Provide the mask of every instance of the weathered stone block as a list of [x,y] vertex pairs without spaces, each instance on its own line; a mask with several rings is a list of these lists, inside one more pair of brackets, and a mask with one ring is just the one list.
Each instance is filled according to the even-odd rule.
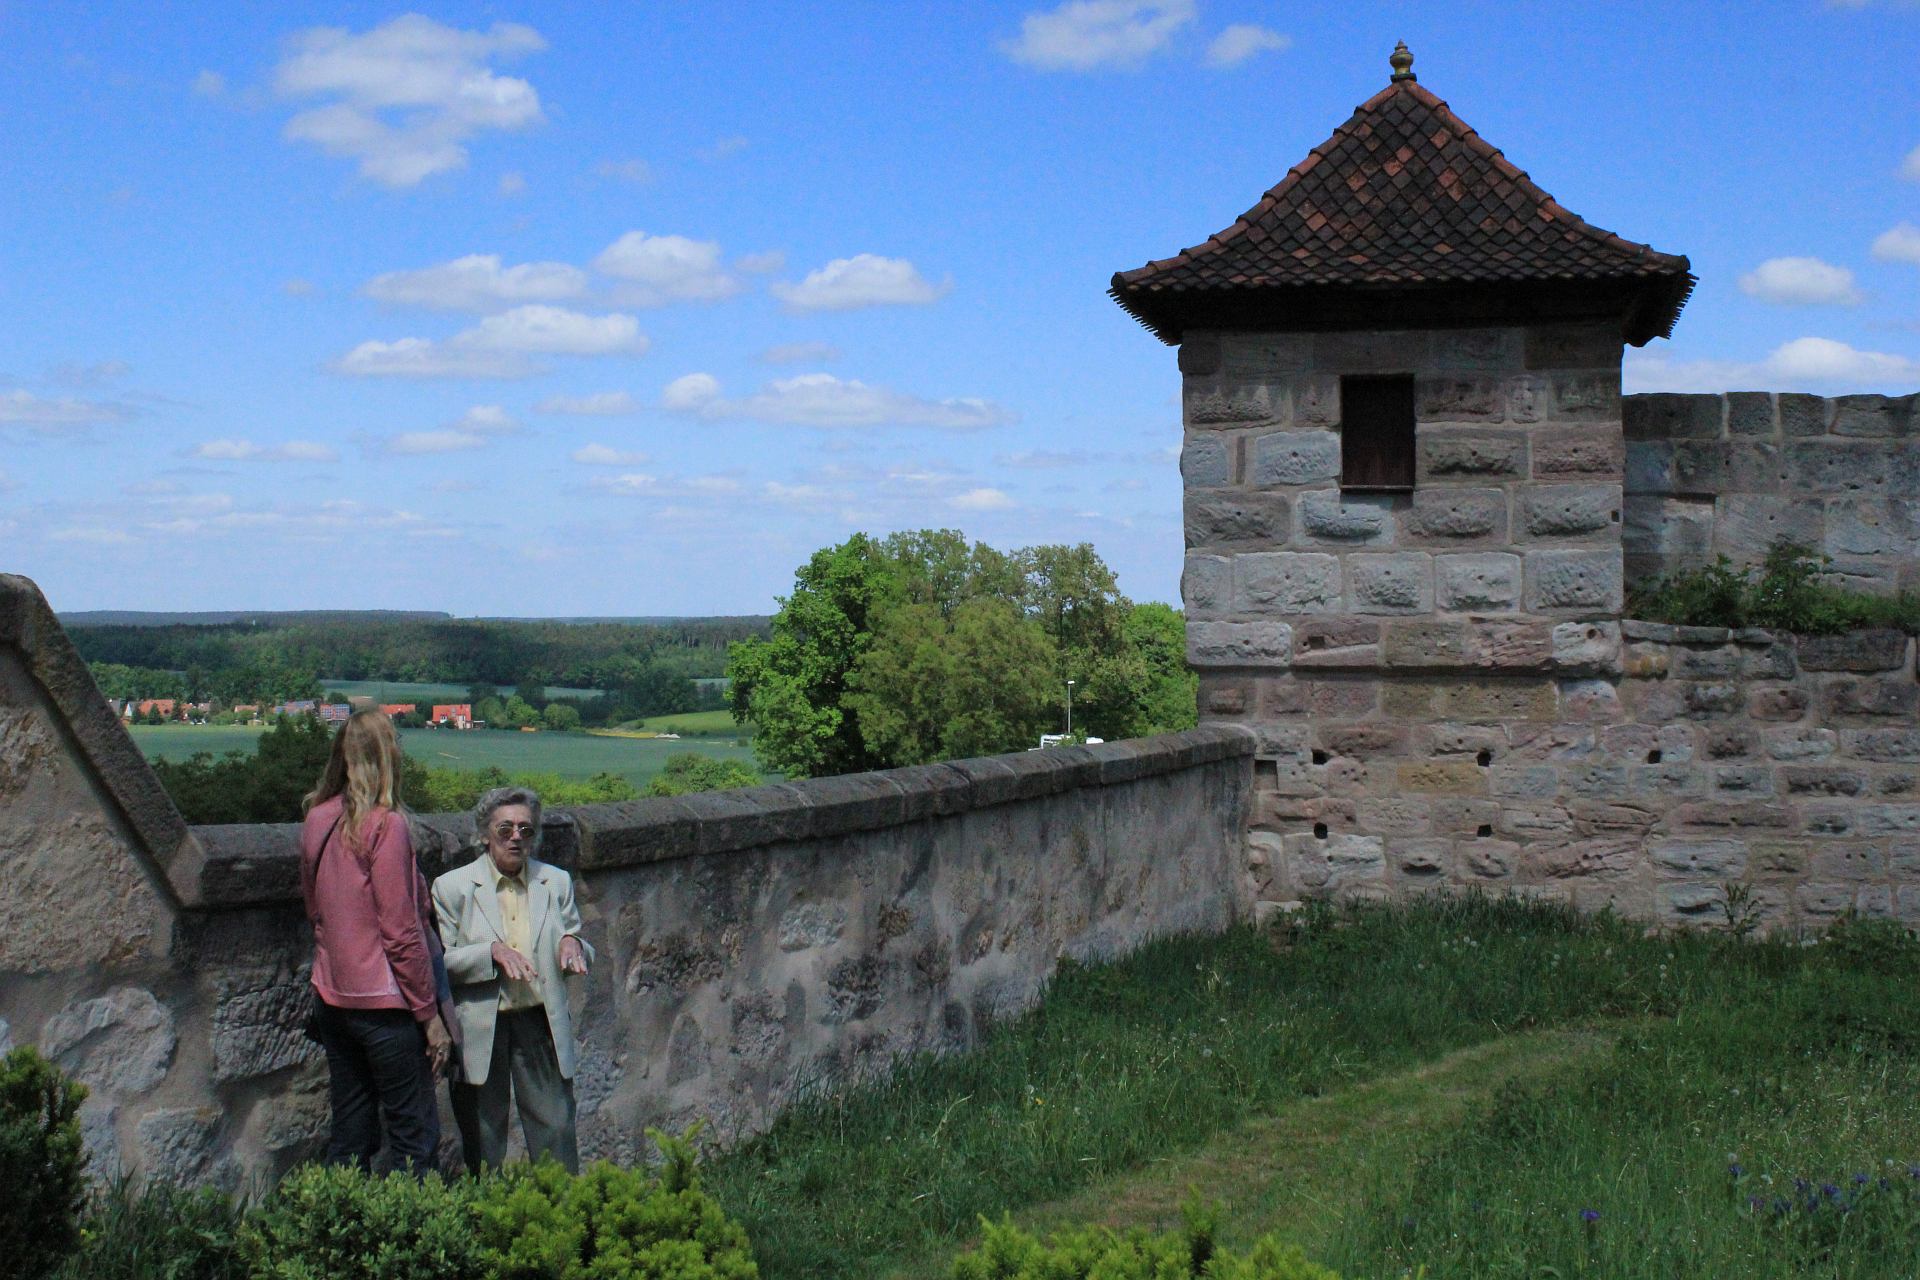
[[1557,421],[1592,423],[1614,423],[1621,419],[1620,375],[1616,369],[1609,370],[1556,373],[1551,378],[1551,418]]
[[1516,478],[1526,475],[1529,463],[1526,437],[1518,434],[1451,430],[1423,425],[1418,428],[1416,442],[1417,473],[1420,480],[1443,480]]
[[1524,331],[1524,354],[1526,367],[1530,369],[1598,368],[1618,368],[1621,358],[1622,344],[1617,326],[1593,322],[1569,322],[1527,326]]
[[1189,548],[1249,542],[1279,545],[1287,540],[1291,527],[1289,499],[1284,494],[1236,489],[1189,489],[1184,496],[1185,541]]
[[1452,860],[1452,842],[1444,838],[1428,837],[1403,837],[1388,840],[1388,855],[1396,870],[1404,877],[1420,880],[1441,880],[1446,877]]
[[1559,695],[1560,715],[1569,721],[1601,723],[1617,721],[1625,714],[1617,688],[1612,680],[1600,678],[1561,681]]
[[1297,430],[1262,435],[1252,441],[1249,483],[1258,488],[1305,485],[1337,480],[1340,474],[1340,439],[1337,433],[1313,430]]
[[1409,733],[1404,726],[1380,722],[1362,722],[1354,724],[1323,725],[1317,730],[1317,737],[1323,749],[1332,755],[1342,755],[1363,759],[1406,754]]
[[1254,614],[1311,614],[1337,611],[1341,601],[1342,581],[1340,561],[1332,555],[1317,553],[1274,552],[1244,554],[1234,558],[1235,611]]
[[1430,801],[1423,798],[1400,796],[1360,798],[1357,805],[1357,822],[1364,831],[1370,834],[1386,836],[1414,836],[1427,834],[1431,827]]
[[1423,553],[1404,552],[1376,554],[1352,554],[1345,559],[1349,611],[1358,614],[1399,614],[1431,611],[1433,606],[1432,556]]
[[1520,558],[1515,554],[1487,552],[1439,555],[1435,559],[1435,602],[1440,609],[1460,612],[1513,610],[1519,605],[1522,578]]
[[1920,556],[1920,502],[1902,498],[1841,498],[1828,501],[1826,508],[1824,550],[1830,556],[1880,556],[1909,557]]
[[1379,657],[1380,625],[1375,621],[1338,615],[1301,618],[1295,625],[1296,663],[1300,665],[1336,668],[1375,665]]
[[1502,807],[1499,801],[1477,795],[1473,796],[1451,796],[1433,800],[1430,804],[1432,827],[1436,833],[1481,838],[1492,835],[1494,826],[1499,820]]
[[1550,721],[1554,719],[1558,704],[1555,684],[1549,680],[1512,679],[1471,682],[1450,681],[1438,687],[1436,701],[1439,714],[1448,719],[1485,720]]
[[48,1019],[40,1035],[40,1051],[57,1066],[96,1093],[125,1097],[144,1093],[160,1083],[171,1064],[176,1044],[173,1014],[148,990],[121,986],[100,997],[70,1004]]
[[1297,333],[1260,333],[1226,332],[1217,336],[1219,372],[1228,377],[1262,377],[1275,372],[1300,372],[1312,369],[1312,335]]
[[1234,428],[1287,421],[1290,415],[1285,389],[1258,383],[1221,382],[1188,378],[1183,389],[1184,421],[1189,428],[1198,429]]
[[1725,407],[1721,396],[1710,394],[1651,393],[1625,397],[1622,404],[1623,429],[1627,440],[1712,440],[1720,438],[1723,430]]
[[1847,755],[1863,761],[1890,763],[1920,762],[1920,728],[1907,727],[1857,730],[1843,730],[1841,736]]
[[1777,434],[1778,428],[1772,394],[1764,392],[1731,392],[1726,395],[1727,412],[1726,423],[1728,436],[1738,438],[1771,438]]
[[1492,376],[1459,376],[1443,374],[1416,378],[1416,419],[1420,422],[1499,422],[1505,419],[1507,408],[1506,388],[1502,379]]
[[1621,632],[1618,622],[1596,621],[1559,623],[1553,626],[1551,632],[1551,656],[1554,667],[1563,672],[1619,673],[1621,663]]
[[1521,338],[1519,329],[1509,328],[1437,330],[1430,335],[1432,364],[1438,369],[1447,372],[1475,370],[1504,371],[1519,366],[1521,359]]
[[1624,466],[1624,450],[1621,438],[1613,432],[1596,430],[1592,425],[1563,428],[1543,428],[1535,432],[1532,439],[1532,475],[1541,480],[1606,479],[1620,477]]
[[[1775,784],[1772,770],[1765,766],[1749,764],[1738,764],[1713,767],[1713,788],[1717,794],[1736,796],[1769,796],[1775,793]],[[1664,769],[1670,766],[1648,766]]]
[[1195,666],[1276,666],[1289,664],[1292,654],[1292,629],[1281,622],[1246,622],[1192,621],[1187,624],[1188,662]]
[[1190,488],[1216,488],[1230,483],[1232,467],[1229,441],[1217,435],[1190,433],[1184,441],[1181,457],[1181,472],[1184,484]]
[[1787,722],[1799,720],[1811,706],[1812,698],[1808,691],[1793,686],[1756,688],[1749,694],[1747,713],[1755,721],[1772,722]]
[[1476,620],[1466,624],[1466,655],[1468,664],[1478,670],[1501,673],[1547,671],[1551,664],[1551,637],[1549,627],[1533,621],[1494,621]]
[[1354,545],[1390,545],[1394,539],[1393,498],[1374,495],[1348,495],[1335,488],[1306,492],[1298,497],[1299,528],[1303,542]]
[[1796,654],[1800,666],[1807,671],[1877,672],[1904,669],[1909,665],[1909,639],[1904,632],[1891,629],[1873,629],[1824,636],[1802,635],[1795,638]]
[[152,1111],[141,1117],[136,1127],[139,1167],[148,1180],[186,1187],[212,1184],[228,1190],[239,1169],[229,1160],[219,1158],[217,1140],[222,1113],[216,1108],[173,1108]]
[[1182,598],[1188,619],[1202,619],[1218,617],[1230,611],[1233,601],[1231,560],[1225,557],[1190,554],[1186,559],[1181,582]]
[[1403,669],[1458,668],[1468,661],[1467,631],[1463,623],[1422,620],[1388,624],[1381,651],[1386,666]]
[[1656,896],[1661,924],[1687,927],[1713,923],[1724,919],[1726,904],[1725,886],[1717,884],[1670,883],[1658,886]]
[[1525,553],[1525,604],[1532,612],[1592,612],[1618,614],[1622,610],[1623,588],[1621,559],[1619,550],[1538,550]]
[[1672,484],[1674,493],[1713,496],[1729,493],[1776,492],[1784,480],[1778,453],[1774,445],[1748,440],[1720,441],[1681,441],[1674,444]]
[[1903,674],[1884,679],[1837,679],[1828,684],[1825,691],[1825,707],[1828,716],[1914,717],[1920,709],[1920,688]]
[[1816,728],[1767,729],[1765,736],[1766,755],[1777,761],[1798,763],[1828,759],[1834,755],[1838,745],[1838,735],[1831,730]]
[[1834,436],[1884,438],[1911,434],[1913,427],[1914,396],[1890,397],[1883,395],[1857,394],[1837,397],[1832,400],[1832,419],[1829,429]]
[[1650,495],[1627,494],[1623,500],[1622,546],[1627,555],[1656,557],[1663,566],[1702,564],[1708,560],[1714,537],[1715,507],[1711,500],[1679,498],[1656,498]]
[[1408,516],[1408,535],[1421,540],[1459,541],[1476,540],[1505,541],[1507,534],[1507,494],[1501,489],[1439,487],[1415,490]]
[[1178,349],[1177,363],[1180,373],[1191,376],[1207,376],[1220,372],[1222,357],[1222,342],[1220,334],[1210,331],[1187,331]]
[[1530,485],[1520,488],[1518,496],[1521,532],[1528,538],[1578,538],[1614,534],[1621,520],[1622,496],[1620,488],[1603,485]]
[[1586,879],[1617,881],[1635,875],[1642,863],[1642,852],[1637,842],[1615,838],[1570,841],[1549,839],[1526,848],[1523,863],[1524,870],[1531,876],[1554,880]]
[[1823,397],[1804,393],[1780,393],[1777,397],[1777,412],[1783,437],[1814,437],[1826,434],[1829,411],[1828,403]]
[[1819,439],[1790,442],[1786,448],[1785,480],[1781,487],[1788,492],[1806,494],[1883,494],[1889,492],[1897,472],[1890,462],[1887,446],[1883,442]]
[[1715,522],[1713,550],[1741,563],[1757,563],[1775,542],[1786,540],[1812,547],[1821,546],[1826,521],[1820,504],[1791,496],[1774,494],[1736,494],[1717,497],[1713,503]]
[[1785,765],[1778,770],[1780,781],[1789,795],[1821,797],[1844,796],[1857,796],[1865,794],[1869,785],[1867,775],[1860,770],[1836,766],[1804,765]]
[[1338,718],[1359,718],[1370,715],[1381,705],[1383,690],[1380,682],[1369,679],[1322,679],[1313,684],[1308,693],[1309,710],[1315,715]]
[[1406,792],[1460,795],[1484,794],[1487,788],[1486,771],[1473,762],[1426,761],[1401,765],[1397,771],[1396,784],[1399,790]]
[[1314,368],[1337,373],[1401,372],[1425,366],[1431,361],[1430,330],[1344,330],[1318,333],[1311,336]]
[[1673,475],[1673,443],[1665,441],[1640,441],[1628,440],[1625,445],[1625,491],[1630,494],[1671,495],[1675,489]]
[[1502,881],[1512,877],[1519,865],[1521,856],[1520,846],[1512,842],[1487,838],[1459,842],[1456,852],[1462,869],[1471,879],[1481,881]]

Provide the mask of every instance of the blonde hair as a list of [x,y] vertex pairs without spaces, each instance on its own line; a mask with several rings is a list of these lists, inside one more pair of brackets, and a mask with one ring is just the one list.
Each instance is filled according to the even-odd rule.
[[343,796],[343,829],[349,842],[358,842],[364,823],[374,810],[382,808],[405,815],[402,799],[403,757],[396,730],[388,714],[376,709],[354,711],[336,734],[326,768],[314,789],[304,797],[303,813],[336,796]]

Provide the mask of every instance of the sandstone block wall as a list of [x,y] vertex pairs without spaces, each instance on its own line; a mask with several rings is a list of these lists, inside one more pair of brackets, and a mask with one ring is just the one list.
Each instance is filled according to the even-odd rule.
[[1449,886],[1498,889],[1669,924],[1726,924],[1729,910],[1761,927],[1817,927],[1850,910],[1920,922],[1920,693],[1912,639],[1894,631],[1819,638],[1627,622],[1594,638],[1619,641],[1617,668],[1585,678],[1468,674],[1387,678],[1360,672],[1252,676],[1213,682],[1214,701],[1255,706],[1265,721],[1247,863],[1256,899],[1272,901],[1315,895],[1385,897]]
[[[1254,743],[1244,730],[1216,727],[1155,738],[548,814],[543,855],[573,870],[597,967],[574,994],[584,1053],[577,1082],[585,1153],[638,1160],[648,1125],[680,1127],[704,1116],[723,1139],[759,1128],[801,1087],[880,1067],[901,1053],[967,1047],[990,1021],[1028,1006],[1062,957],[1111,957],[1159,934],[1221,929],[1246,908],[1241,864]],[[228,1187],[257,1186],[315,1150],[326,1126],[325,1069],[299,1031],[311,943],[299,904],[293,826],[185,827],[30,582],[0,575],[0,923],[0,1046],[35,1044],[91,1088],[83,1119],[95,1174],[156,1176]],[[431,815],[417,821],[417,845],[430,874],[469,857],[465,819]]]
[[1833,557],[1833,572],[1851,586],[1883,593],[1920,589],[1920,396],[1851,395],[1832,398],[1790,393],[1738,392],[1716,395],[1649,394],[1626,397],[1623,410],[1627,460],[1624,550],[1630,574],[1660,575],[1706,563],[1721,554],[1740,564],[1754,563],[1779,538],[1795,540]]
[[[1304,334],[1193,333],[1182,346],[1186,559],[1183,583],[1191,662],[1204,669],[1282,662],[1313,649],[1346,648],[1348,636],[1393,634],[1394,619],[1476,617],[1515,621],[1617,616],[1622,602],[1621,526],[1623,469],[1618,330],[1605,325],[1564,324],[1455,330]],[[1341,492],[1340,377],[1380,372],[1414,375],[1417,485],[1408,495]]]

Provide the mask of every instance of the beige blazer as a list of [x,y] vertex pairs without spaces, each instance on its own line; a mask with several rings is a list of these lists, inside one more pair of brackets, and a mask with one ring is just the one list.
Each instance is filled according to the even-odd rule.
[[[490,1068],[499,1001],[499,977],[491,953],[492,944],[505,940],[496,889],[497,872],[485,851],[471,863],[444,873],[433,882],[432,895],[462,1035],[462,1058],[466,1081],[483,1084]],[[531,948],[536,986],[544,1002],[562,1078],[573,1078],[578,1057],[558,954],[561,938],[571,935],[579,938],[589,965],[593,964],[594,950],[581,935],[582,926],[570,876],[561,869],[529,857],[526,870]]]

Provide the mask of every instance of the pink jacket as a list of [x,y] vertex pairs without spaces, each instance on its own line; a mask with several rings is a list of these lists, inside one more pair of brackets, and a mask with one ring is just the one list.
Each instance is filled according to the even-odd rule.
[[[305,818],[300,839],[301,879],[305,908],[316,940],[311,982],[323,1001],[336,1008],[408,1010],[422,1023],[436,1015],[437,1005],[429,937],[432,933],[428,888],[414,860],[406,819],[397,813],[376,809],[366,820],[360,840],[349,842],[344,824],[326,841],[343,809],[343,798],[335,797],[316,806]],[[328,842],[323,865],[320,858],[322,842]]]

